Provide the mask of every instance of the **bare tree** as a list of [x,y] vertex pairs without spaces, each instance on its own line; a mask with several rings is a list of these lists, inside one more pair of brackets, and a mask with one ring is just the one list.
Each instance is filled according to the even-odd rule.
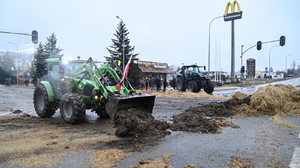
[[293,61],[292,60],[291,69],[292,74],[295,74],[295,71],[296,63],[297,62]]

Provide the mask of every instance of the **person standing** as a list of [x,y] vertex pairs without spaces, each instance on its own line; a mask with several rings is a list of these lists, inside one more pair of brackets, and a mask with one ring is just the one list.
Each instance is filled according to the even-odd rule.
[[176,89],[177,85],[176,87],[177,83],[176,85],[176,76],[174,74],[173,78],[172,82],[174,82],[172,84],[174,89]]
[[164,78],[163,83],[163,91],[166,92],[167,83],[166,78]]
[[153,76],[150,82],[151,84],[151,88],[152,92],[155,92],[155,87],[156,85],[154,77]]
[[142,80],[140,84],[140,89],[143,90],[144,90],[144,82]]
[[8,86],[9,86],[9,79],[7,78],[5,78],[5,85]]
[[144,82],[145,84],[146,90],[148,90],[149,86],[149,81],[147,77],[146,77]]
[[160,90],[161,85],[161,81],[159,77],[158,76],[155,80],[156,88],[157,90],[155,91],[159,92]]

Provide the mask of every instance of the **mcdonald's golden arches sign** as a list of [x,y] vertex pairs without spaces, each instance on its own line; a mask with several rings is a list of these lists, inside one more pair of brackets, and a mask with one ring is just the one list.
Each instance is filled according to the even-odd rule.
[[[236,0],[234,0],[234,2],[233,3],[229,2],[227,3],[224,14],[224,21],[228,21],[232,20],[241,19],[242,17],[242,13],[241,8],[239,4]],[[235,6],[237,6],[237,12],[235,12]],[[228,13],[229,11],[229,7],[230,9],[230,13]]]

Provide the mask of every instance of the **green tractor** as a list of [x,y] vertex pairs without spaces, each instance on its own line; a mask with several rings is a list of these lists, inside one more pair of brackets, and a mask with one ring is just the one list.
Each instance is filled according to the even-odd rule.
[[[187,89],[192,92],[198,92],[203,88],[206,93],[211,94],[214,90],[214,86],[210,79],[201,73],[200,72],[199,68],[201,68],[197,65],[185,65],[181,67],[181,71],[179,72],[177,72],[177,80],[176,78],[177,89],[180,91],[186,91],[186,89]],[[204,68],[205,71],[205,66],[203,66]]]
[[[120,110],[131,108],[137,108],[142,109],[152,114],[155,98],[155,96],[150,94],[137,94],[133,89],[129,90],[121,80],[115,69],[117,68],[113,62],[114,61],[109,61],[102,65],[98,68],[94,61],[90,58],[87,60],[63,60],[59,58],[52,58],[44,60],[47,67],[47,75],[44,76],[35,88],[33,97],[34,107],[38,116],[44,118],[53,116],[58,108],[64,121],[73,124],[80,123],[85,117],[86,113],[86,109],[91,109],[92,112],[96,112],[101,118],[109,118],[114,119],[116,113]],[[119,89],[115,86],[118,84],[121,86]]]

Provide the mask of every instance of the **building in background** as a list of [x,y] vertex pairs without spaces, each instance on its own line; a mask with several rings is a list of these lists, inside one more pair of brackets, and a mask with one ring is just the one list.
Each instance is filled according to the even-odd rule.
[[138,66],[142,73],[142,78],[145,79],[145,77],[157,77],[167,79],[167,82],[169,77],[168,78],[167,74],[172,74],[172,72],[169,68],[168,64],[166,63],[152,62],[148,61],[144,61],[138,60],[137,62]]

